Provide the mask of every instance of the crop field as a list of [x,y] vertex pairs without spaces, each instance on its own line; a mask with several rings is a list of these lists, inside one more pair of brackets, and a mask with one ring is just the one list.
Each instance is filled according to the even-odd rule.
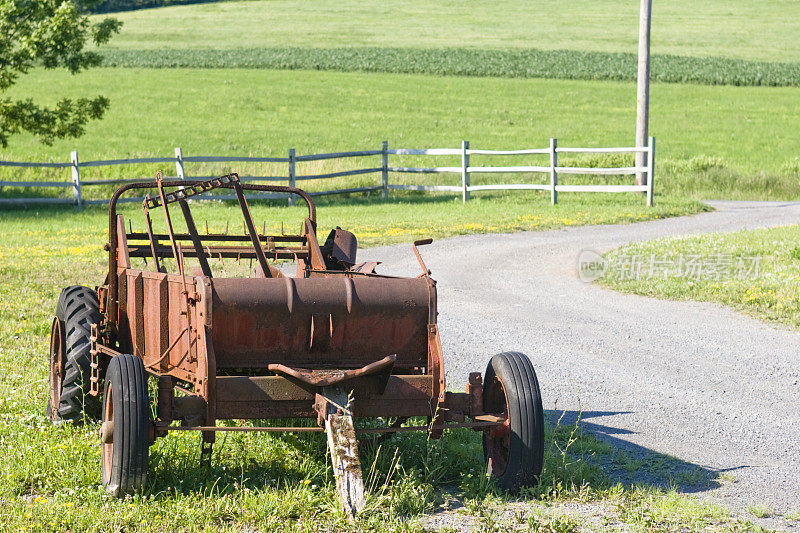
[[[729,478],[660,454],[622,449],[598,440],[572,424],[559,422],[559,411],[549,405],[545,469],[540,484],[515,497],[499,490],[483,475],[480,435],[468,430],[449,430],[441,441],[428,440],[424,434],[400,434],[381,445],[365,440],[360,447],[370,496],[367,509],[356,524],[349,524],[336,505],[334,484],[322,436],[230,434],[218,440],[210,471],[198,466],[199,441],[196,435],[183,434],[159,440],[151,451],[151,478],[144,495],[121,500],[109,498],[99,486],[99,424],[92,422],[79,426],[52,426],[44,415],[48,337],[51,317],[61,286],[78,283],[93,284],[102,279],[106,265],[101,245],[107,218],[100,207],[82,210],[56,209],[0,213],[0,368],[0,442],[6,452],[0,470],[0,530],[130,530],[153,531],[330,530],[423,531],[427,514],[461,505],[460,515],[483,528],[511,527],[521,531],[573,531],[599,523],[639,530],[690,528],[757,530],[750,522],[715,505],[681,494],[680,490],[734,482]],[[321,232],[336,222],[356,223],[361,216],[370,221],[381,208],[371,204],[356,207],[346,204],[321,206]],[[261,204],[253,206],[255,220],[272,226],[299,215],[299,208],[269,208]],[[233,208],[199,204],[193,208],[198,221],[207,219],[212,229],[221,230]],[[497,513],[508,504],[519,506],[510,527]],[[391,228],[385,236],[362,239],[369,243],[397,239]],[[139,209],[128,205],[124,211],[131,218]],[[638,475],[646,476],[647,484],[636,481]]]

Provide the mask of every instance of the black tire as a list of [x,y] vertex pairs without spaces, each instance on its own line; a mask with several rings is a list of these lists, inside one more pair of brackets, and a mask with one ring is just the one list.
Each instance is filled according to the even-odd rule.
[[107,491],[115,497],[120,497],[137,492],[142,492],[146,483],[149,465],[149,450],[151,438],[150,404],[147,386],[147,375],[141,358],[126,353],[112,358],[107,370],[104,389],[103,416],[103,425],[101,431],[101,447],[102,481]]
[[91,371],[90,340],[92,324],[100,324],[101,316],[97,296],[93,290],[82,286],[71,286],[62,290],[56,309],[56,317],[62,325],[63,337],[61,349],[64,356],[64,364],[62,370],[60,395],[57,409],[52,409],[52,398],[49,402],[48,414],[53,422],[63,421],[80,422],[86,419],[99,420],[101,408],[99,398],[89,395]]
[[506,352],[494,356],[488,364],[484,378],[483,399],[485,413],[506,416],[508,421],[504,426],[485,430],[483,438],[485,458],[488,472],[493,476],[500,487],[511,491],[537,484],[543,465],[544,437],[544,421],[540,390],[533,366],[525,354],[514,352]]

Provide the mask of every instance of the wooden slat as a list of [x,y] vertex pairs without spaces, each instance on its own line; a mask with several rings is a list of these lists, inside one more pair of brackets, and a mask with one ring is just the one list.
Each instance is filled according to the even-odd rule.
[[263,162],[284,163],[288,162],[288,158],[276,157],[248,157],[226,156],[183,156],[183,162]]
[[116,165],[129,164],[165,163],[174,163],[174,157],[167,158],[161,157],[154,158],[134,158],[126,159],[104,160],[100,160],[80,162],[78,166],[81,167],[95,167]]
[[365,187],[352,188],[344,189],[340,189],[328,191],[322,191],[306,192],[312,196],[321,196],[337,194],[341,194],[381,190],[384,188],[381,186],[369,186]]
[[641,148],[633,147],[624,147],[602,148],[582,148],[558,147],[556,152],[565,153],[626,153],[645,152],[649,149],[646,147]]
[[389,167],[389,172],[408,173],[461,173],[462,169],[461,167]]
[[40,198],[0,198],[0,204],[14,204],[18,205],[35,204],[74,204],[74,200],[71,198],[57,198],[44,197]]
[[471,155],[513,155],[536,154],[549,154],[549,148],[545,148],[543,149],[533,149],[511,150],[493,150],[471,149],[467,151]]
[[458,192],[462,191],[462,186],[448,186],[444,185],[436,186],[414,185],[396,184],[398,185],[389,185],[389,189],[400,190],[430,191],[453,191]]
[[295,176],[295,180],[311,180],[324,179],[348,176],[382,172],[383,168],[371,168],[342,171],[324,174]]
[[470,166],[467,170],[471,173],[508,173],[529,172],[550,173],[550,167],[540,166],[508,166],[504,167],[494,166],[489,167],[483,166],[475,167],[477,166]]
[[607,175],[623,175],[634,174],[640,171],[647,171],[646,167],[627,167],[605,168],[581,167],[557,167],[556,169],[559,174],[584,174]]
[[557,185],[556,190],[560,192],[607,192],[611,193],[624,192],[646,192],[648,186],[644,185],[640,186],[634,185]]
[[70,167],[71,163],[67,162],[61,163],[58,162],[52,163],[24,162],[0,161],[0,166],[19,167],[51,168],[63,168]]
[[358,157],[378,155],[382,155],[382,150],[367,150],[365,151],[355,151],[335,153],[315,154],[300,156],[296,156],[295,161],[313,161],[331,159],[343,158]]
[[461,155],[461,149],[452,149],[446,148],[444,149],[396,149],[388,150],[388,154],[401,155]]
[[551,186],[548,184],[491,184],[487,185],[477,185],[468,187],[470,191],[495,190],[550,190]]
[[35,181],[0,181],[0,187],[61,187],[65,188],[74,186],[72,182]]

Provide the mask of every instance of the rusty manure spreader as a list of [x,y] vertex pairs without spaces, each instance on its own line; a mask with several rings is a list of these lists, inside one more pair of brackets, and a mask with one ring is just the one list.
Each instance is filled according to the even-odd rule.
[[[117,497],[144,490],[148,473],[148,455],[150,444],[176,430],[201,432],[201,461],[209,461],[215,434],[221,431],[326,432],[342,505],[353,515],[365,504],[357,444],[357,434],[427,431],[436,439],[448,428],[466,427],[482,432],[486,466],[500,486],[511,490],[537,481],[543,462],[543,416],[538,383],[532,364],[524,354],[509,352],[493,356],[484,374],[470,373],[465,393],[447,391],[438,326],[436,284],[416,247],[432,241],[420,240],[412,246],[422,272],[414,277],[395,277],[375,273],[376,263],[356,263],[356,237],[337,227],[320,246],[316,232],[316,208],[309,194],[298,188],[241,183],[236,173],[205,181],[162,181],[160,173],[156,181],[125,184],[112,195],[109,208],[108,275],[96,289],[73,285],[61,291],[51,334],[49,415],[54,422],[101,418],[102,484]],[[298,234],[267,235],[256,229],[245,195],[252,192],[289,194],[305,201],[308,211]],[[242,211],[244,234],[199,232],[191,214],[189,198],[217,189],[232,191]],[[128,229],[117,207],[123,194],[136,190],[148,190],[143,203],[145,233]],[[246,277],[224,277],[210,267],[226,260],[254,260],[255,269]],[[313,419],[317,423],[283,427],[265,424],[270,419]],[[294,260],[297,275],[287,277],[272,262]],[[154,233],[151,213],[164,217],[165,233]],[[353,418],[380,418],[367,427],[355,427]],[[155,420],[152,415],[148,381],[154,380]],[[180,215],[185,232],[175,232],[172,218]],[[218,421],[232,419],[250,422],[218,426]]]

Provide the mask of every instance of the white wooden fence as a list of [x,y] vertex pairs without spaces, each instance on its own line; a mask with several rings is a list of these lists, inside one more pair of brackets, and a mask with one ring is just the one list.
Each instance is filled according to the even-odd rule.
[[[81,179],[81,169],[114,165],[168,163],[175,165],[176,173],[171,179],[207,179],[212,176],[188,175],[185,168],[185,163],[224,163],[235,162],[258,163],[287,163],[287,176],[240,176],[241,181],[270,181],[285,182],[292,186],[298,186],[298,182],[370,174],[380,174],[381,180],[377,185],[311,192],[312,196],[373,191],[380,191],[387,197],[389,190],[411,190],[460,192],[464,202],[468,201],[472,192],[491,190],[550,190],[551,204],[556,205],[559,192],[646,192],[646,204],[652,207],[654,186],[654,161],[655,139],[649,136],[648,146],[615,148],[576,148],[558,147],[556,139],[550,139],[550,147],[518,150],[501,150],[471,149],[468,141],[462,141],[462,148],[424,149],[389,149],[387,140],[383,142],[381,149],[323,154],[297,155],[292,148],[285,157],[184,156],[180,147],[175,149],[175,157],[80,161],[77,152],[71,153],[69,162],[44,163],[0,161],[0,167],[70,168],[71,181],[0,181],[0,187],[58,187],[72,189],[72,198],[52,197],[0,198],[0,204],[65,203],[78,205],[104,203],[109,200],[83,200],[82,187],[113,184],[120,185],[140,180],[143,178]],[[646,153],[646,167],[580,167],[558,166],[559,153]],[[311,175],[297,175],[296,163],[368,156],[381,156],[380,166]],[[566,185],[558,183],[558,177],[563,174],[600,175],[633,175],[643,172],[645,185],[618,185],[596,184]],[[471,166],[469,156],[519,156],[532,154],[549,155],[549,164],[541,166]],[[389,184],[389,173],[431,174],[436,173],[461,174],[461,185],[433,185]],[[471,184],[471,175],[484,173],[514,173],[543,174],[549,176],[548,183]],[[405,167],[389,165],[389,155],[442,156],[460,156],[461,166]],[[120,200],[137,201],[141,198],[127,198]],[[215,200],[229,197],[214,195]],[[265,197],[278,197],[281,195],[265,195]]]

